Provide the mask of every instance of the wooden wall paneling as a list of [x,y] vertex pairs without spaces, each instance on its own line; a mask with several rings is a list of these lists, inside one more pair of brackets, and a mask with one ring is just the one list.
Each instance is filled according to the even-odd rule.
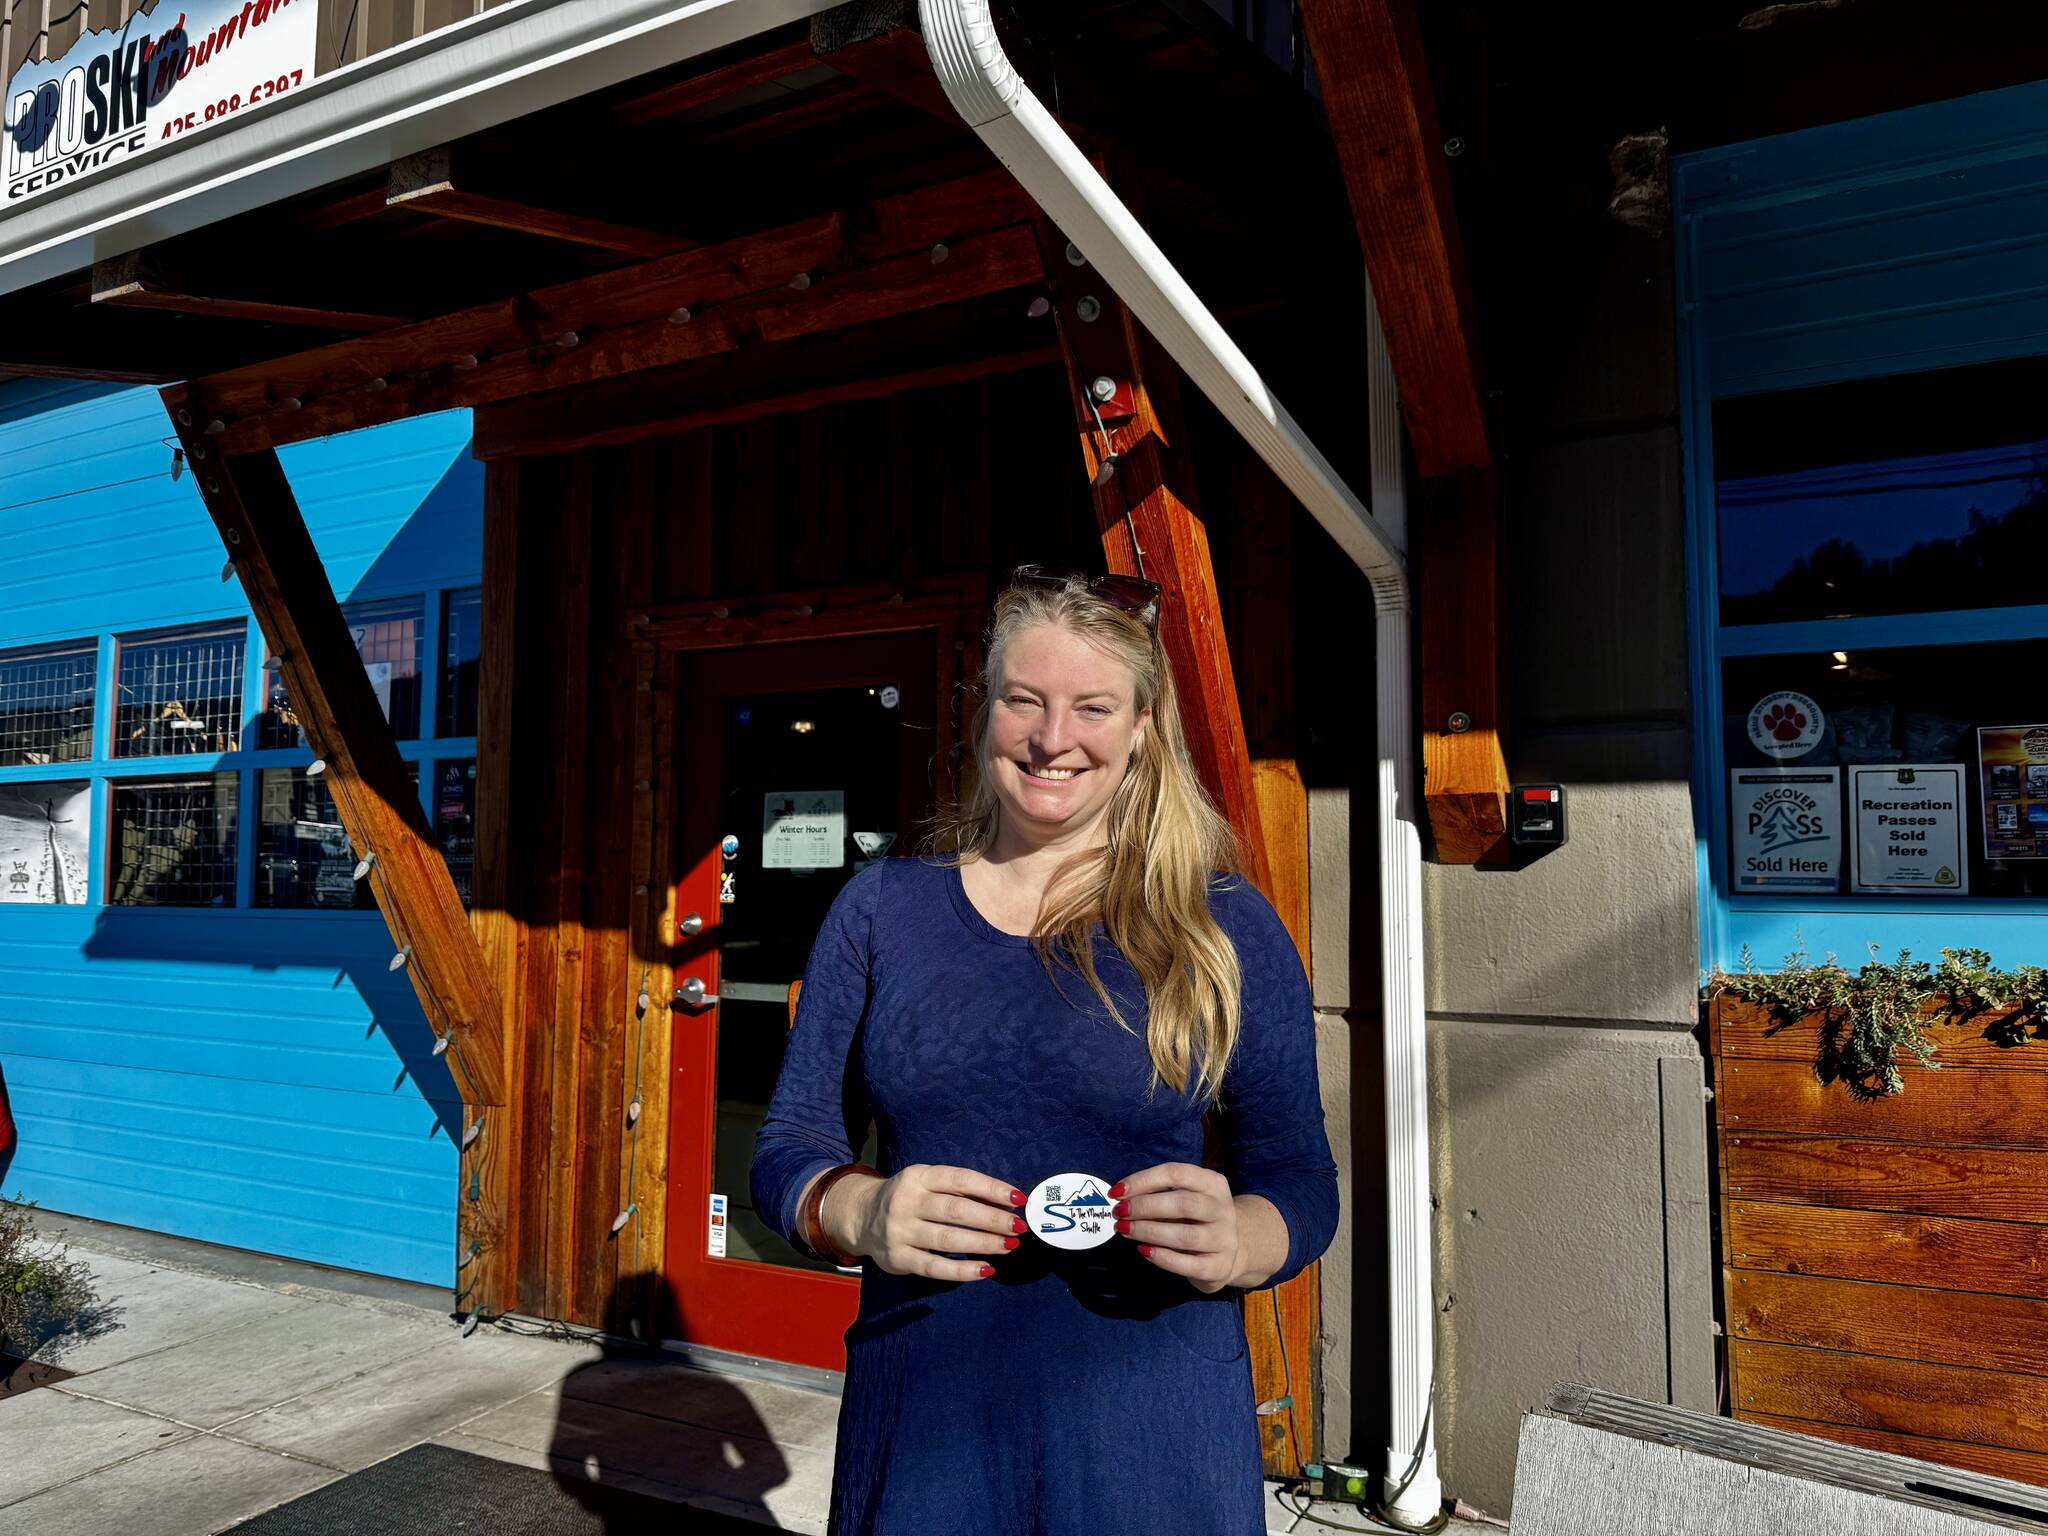
[[1863,1282],[1757,1270],[1734,1270],[1727,1274],[1727,1327],[1732,1338],[1923,1361],[1960,1367],[2048,1374],[2048,1300]]
[[559,866],[562,856],[561,752],[542,746],[558,740],[563,692],[559,640],[561,588],[557,579],[567,490],[567,464],[556,459],[521,463],[521,558],[518,576],[514,719],[519,735],[509,749],[514,759],[515,900],[526,917],[516,1012],[523,1041],[521,1084],[523,1121],[514,1186],[519,1213],[518,1309],[541,1317],[561,1315],[549,1256],[562,1240],[557,1230],[572,1214],[561,1206],[552,1173],[552,1151],[558,1127],[556,972],[561,943]]
[[1843,1084],[1821,1084],[1809,1061],[1724,1061],[1717,1085],[1717,1106],[1725,1130],[1769,1130],[1826,1136],[1852,1126],[1855,1136],[1931,1143],[2048,1149],[2048,1074],[1952,1067],[1935,1072],[1916,1066],[1904,1068],[1904,1091],[1863,1103],[1851,1101]]
[[780,467],[772,421],[756,421],[733,428],[725,440],[733,447],[735,466],[731,528],[731,592],[736,596],[778,590],[775,514]]
[[513,896],[516,858],[512,837],[518,718],[514,706],[518,656],[519,495],[522,473],[517,463],[492,463],[485,470],[483,575],[478,684],[478,775],[472,925],[487,969],[501,1000],[501,1039],[508,1083],[507,1101],[471,1144],[469,1155],[477,1159],[475,1186],[480,1202],[498,1213],[495,1232],[485,1233],[474,1305],[490,1314],[515,1310],[520,1204],[514,1197],[515,1172],[528,1122],[523,1093],[525,1038],[518,1006],[527,923]]
[[603,1319],[609,1331],[624,1333],[627,1325],[618,1288],[621,1245],[610,1224],[625,1207],[620,1161],[627,1099],[621,1090],[638,1010],[639,976],[629,974],[635,731],[634,659],[628,614],[643,610],[652,597],[653,445],[593,453],[592,596],[587,682],[586,781],[586,878],[583,895],[585,953],[578,1062],[577,1241],[572,1302],[577,1316]]
[[1732,1197],[1750,1200],[1970,1217],[2039,1224],[2048,1223],[2048,1152],[1998,1147],[1962,1147],[1825,1137],[1729,1132],[1724,1135],[1723,1179]]
[[559,822],[559,858],[547,871],[553,890],[558,942],[554,979],[553,1090],[547,1181],[557,1214],[547,1257],[552,1316],[576,1317],[576,1256],[593,1238],[588,1229],[606,1230],[611,1214],[585,1209],[579,1174],[585,1158],[581,1140],[583,1053],[588,1046],[583,982],[587,962],[584,900],[589,874],[587,857],[589,761],[587,749],[590,637],[593,610],[593,460],[587,453],[570,458],[568,493],[557,527],[558,618],[553,635],[558,657],[552,742],[560,759],[555,771],[556,796],[549,811]]
[[2048,1300],[2048,1228],[2015,1223],[1730,1200],[1726,1243],[1732,1263],[1739,1269],[1777,1270],[1945,1290],[1974,1291]]
[[709,596],[713,588],[716,432],[702,429],[673,439],[669,445],[667,494],[661,502],[656,531],[661,552],[658,564],[661,575],[655,600],[671,603]]
[[2048,1450],[2048,1381],[2037,1375],[1979,1370],[1736,1340],[1730,1348],[1743,1362],[1743,1388],[1736,1407],[1743,1412],[1840,1424],[2034,1452]]
[[2048,1485],[2048,1455],[1884,1431],[1758,1413],[1741,1415],[1749,1422],[1912,1458],[1949,1465],[2015,1481]]
[[676,651],[656,651],[643,639],[636,648],[636,693],[641,679],[649,686],[639,697],[635,751],[636,772],[647,770],[636,782],[634,845],[635,899],[634,974],[646,973],[649,1003],[632,1079],[642,1099],[637,1134],[624,1150],[640,1211],[621,1236],[633,1244],[634,1306],[628,1317],[639,1317],[646,1338],[659,1338],[676,1327],[673,1303],[662,1283],[669,1219],[669,1166],[673,1024],[670,1005],[675,986],[671,938],[679,915],[675,905],[676,708],[681,669]]

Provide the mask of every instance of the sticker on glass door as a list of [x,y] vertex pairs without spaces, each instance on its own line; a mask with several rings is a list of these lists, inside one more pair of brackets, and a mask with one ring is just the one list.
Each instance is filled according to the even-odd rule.
[[846,822],[844,790],[769,791],[764,794],[762,868],[767,869],[816,869],[844,867],[845,859]]
[[727,1196],[714,1193],[709,1196],[709,1218],[707,1252],[710,1257],[725,1257],[727,1249]]

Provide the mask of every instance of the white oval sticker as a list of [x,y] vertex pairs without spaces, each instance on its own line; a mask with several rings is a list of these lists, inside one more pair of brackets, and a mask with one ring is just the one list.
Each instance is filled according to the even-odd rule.
[[1031,1232],[1049,1245],[1066,1250],[1083,1250],[1097,1247],[1115,1235],[1114,1201],[1108,1195],[1109,1182],[1092,1175],[1072,1171],[1050,1177],[1031,1190],[1026,1206],[1026,1219]]
[[1767,695],[1756,703],[1748,715],[1748,733],[1753,744],[1764,756],[1780,759],[1794,759],[1805,755],[1819,743],[1825,727],[1825,718],[1818,704],[1808,696],[1795,691],[1782,690]]

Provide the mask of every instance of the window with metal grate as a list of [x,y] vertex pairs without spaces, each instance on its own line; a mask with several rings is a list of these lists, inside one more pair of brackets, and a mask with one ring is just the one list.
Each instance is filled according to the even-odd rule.
[[112,755],[117,758],[239,751],[247,626],[235,623],[121,638],[117,643],[115,730]]
[[92,754],[97,645],[89,640],[65,645],[0,653],[0,766],[28,766],[89,760]]

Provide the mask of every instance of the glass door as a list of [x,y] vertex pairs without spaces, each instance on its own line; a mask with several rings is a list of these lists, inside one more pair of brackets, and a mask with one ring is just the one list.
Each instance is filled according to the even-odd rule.
[[[910,845],[933,803],[935,640],[929,631],[689,653],[681,669],[677,886],[673,1028],[667,1278],[685,1341],[838,1370],[843,1364],[841,1336],[853,1317],[857,1280],[796,1251],[753,1209],[748,1178],[754,1143],[782,1062],[789,1023],[789,995],[831,902],[855,872]],[[873,1162],[872,1145],[855,1156]]]

